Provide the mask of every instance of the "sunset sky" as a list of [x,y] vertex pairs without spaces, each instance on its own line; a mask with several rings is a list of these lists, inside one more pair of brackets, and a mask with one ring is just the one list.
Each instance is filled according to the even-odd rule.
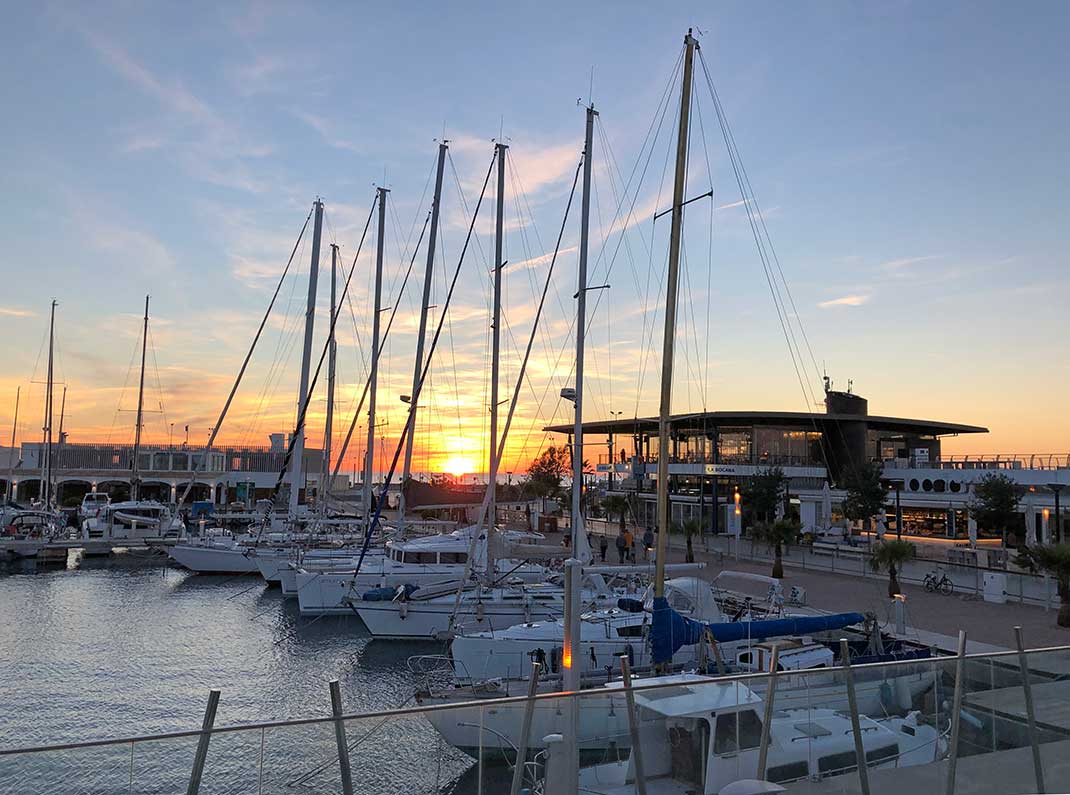
[[[0,379],[0,444],[8,444],[17,387],[22,387],[18,440],[39,439],[49,301],[57,299],[57,379],[68,386],[65,426],[72,441],[131,441],[143,296],[152,295],[146,434],[152,440],[205,442],[316,195],[326,206],[315,355],[327,328],[330,241],[351,261],[377,185],[390,187],[383,307],[393,306],[427,209],[438,138],[451,140],[433,303],[441,306],[497,138],[509,143],[502,397],[510,398],[582,147],[585,102],[591,97],[601,114],[595,141],[590,284],[611,286],[590,294],[586,418],[656,414],[668,218],[651,220],[669,205],[678,83],[670,84],[686,29],[694,26],[790,291],[789,322],[806,333],[799,386],[703,75],[696,77],[687,195],[714,194],[689,206],[678,322],[675,410],[809,409],[820,392],[820,370],[869,398],[872,413],[987,425],[990,435],[946,440],[945,453],[1070,453],[1066,234],[1070,161],[1066,154],[1069,7],[1064,3],[612,3],[463,4],[187,3],[147,4],[11,4],[0,37],[1,97],[0,160],[8,200],[0,220],[0,326],[6,358]],[[486,456],[493,195],[488,194],[436,355],[417,432],[417,471],[483,469]],[[545,443],[542,425],[570,420],[559,390],[572,382],[579,200],[576,196],[502,470],[520,472]],[[311,234],[307,234],[221,437],[230,442],[261,444],[294,421]],[[381,364],[381,456],[392,452],[411,383],[424,253],[421,247]],[[368,236],[339,325],[338,437],[342,436],[366,377],[374,235]],[[323,437],[323,389],[310,421],[310,444]]]

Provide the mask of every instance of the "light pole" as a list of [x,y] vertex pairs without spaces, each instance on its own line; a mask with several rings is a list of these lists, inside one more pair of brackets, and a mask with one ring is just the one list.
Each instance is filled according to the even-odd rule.
[[1055,527],[1054,536],[1054,541],[1056,544],[1061,543],[1062,539],[1061,528],[1061,518],[1060,493],[1066,484],[1054,483],[1056,484],[1048,484],[1048,488],[1053,492],[1054,496]]

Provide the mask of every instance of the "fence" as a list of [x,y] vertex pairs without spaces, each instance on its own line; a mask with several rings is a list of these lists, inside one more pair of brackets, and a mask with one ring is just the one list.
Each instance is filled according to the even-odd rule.
[[319,696],[332,712],[318,717],[219,727],[213,724],[220,691],[212,691],[200,730],[30,748],[0,748],[0,792],[183,793],[277,793],[314,792],[483,795],[487,793],[560,793],[578,752],[582,793],[616,793],[632,777],[658,781],[658,792],[717,792],[731,780],[766,777],[797,793],[941,792],[1004,793],[1044,791],[1044,783],[1070,782],[1070,718],[1060,706],[1070,694],[1070,646],[992,654],[963,654],[965,639],[960,637],[960,656],[850,666],[848,653],[833,668],[721,677],[682,674],[658,683],[642,679],[568,694],[538,694],[486,701],[463,691],[422,695],[414,708],[346,715],[335,684]]

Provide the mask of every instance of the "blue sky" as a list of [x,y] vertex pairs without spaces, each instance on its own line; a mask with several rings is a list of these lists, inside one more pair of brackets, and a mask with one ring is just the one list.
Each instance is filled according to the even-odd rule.
[[[989,425],[990,437],[949,441],[949,451],[1020,452],[1070,450],[1070,423],[1065,417],[1067,264],[1063,246],[1068,206],[1066,4],[973,3],[728,3],[500,4],[25,4],[9,8],[0,43],[5,113],[0,152],[8,202],[0,223],[4,285],[0,321],[8,353],[1,412],[9,418],[16,384],[36,400],[48,300],[59,299],[61,370],[70,388],[69,427],[74,439],[127,438],[132,397],[129,368],[143,295],[151,292],[161,414],[148,422],[151,435],[165,438],[170,421],[206,436],[313,197],[323,195],[333,238],[351,257],[376,184],[388,184],[396,213],[387,258],[387,297],[393,300],[432,162],[444,130],[466,198],[473,202],[497,136],[507,136],[523,193],[531,218],[512,218],[507,246],[511,263],[537,259],[508,276],[506,311],[514,343],[507,353],[503,390],[510,391],[546,254],[552,248],[582,141],[583,114],[576,101],[591,92],[601,115],[595,160],[601,219],[595,222],[592,262],[613,232],[614,200],[603,136],[625,175],[635,162],[689,25],[696,29],[817,361],[843,386],[849,377],[877,412]],[[685,301],[675,408],[807,408],[778,326],[708,96],[698,99],[706,136],[694,131],[689,193],[715,190],[712,245],[707,201],[689,213]],[[657,342],[647,354],[642,327],[661,329],[645,279],[662,265],[664,245],[655,226],[653,267],[636,236],[650,230],[649,211],[631,230],[633,256],[602,254],[592,278],[611,282],[592,320],[588,416],[656,412]],[[422,444],[479,461],[485,398],[487,215],[452,318]],[[553,396],[567,381],[577,225],[573,216],[518,418],[514,467],[538,450],[540,424],[568,415]],[[293,416],[297,317],[304,287],[297,283],[244,392],[231,436],[258,443]],[[402,299],[398,333],[384,365],[386,414],[399,426],[396,395],[408,389],[417,297],[414,289]],[[446,262],[454,264],[465,222],[452,182],[443,205]],[[343,403],[363,383],[361,347],[352,333],[342,341]],[[661,136],[636,208],[654,208],[670,138]],[[358,266],[351,329],[367,334],[368,267]],[[695,160],[704,136],[713,168]],[[33,435],[35,405],[22,431]]]

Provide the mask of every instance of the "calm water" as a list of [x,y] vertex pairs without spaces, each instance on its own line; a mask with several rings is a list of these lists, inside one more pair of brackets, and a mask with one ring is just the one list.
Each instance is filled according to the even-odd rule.
[[[107,561],[75,561],[65,570],[38,571],[20,567],[0,567],[0,747],[14,747],[199,728],[209,687],[222,689],[216,725],[329,714],[328,680],[338,678],[348,713],[409,705],[418,681],[405,664],[410,655],[442,653],[437,644],[371,641],[358,618],[346,616],[300,617],[295,601],[285,601],[258,578],[195,575],[163,565],[160,559],[133,553]],[[0,792],[185,792],[196,739],[80,752],[0,759]],[[339,792],[332,726],[220,735],[213,739],[202,792]],[[473,761],[445,746],[421,717],[387,724],[352,725],[347,728],[350,741],[366,736],[352,752],[358,793],[474,792]]]

